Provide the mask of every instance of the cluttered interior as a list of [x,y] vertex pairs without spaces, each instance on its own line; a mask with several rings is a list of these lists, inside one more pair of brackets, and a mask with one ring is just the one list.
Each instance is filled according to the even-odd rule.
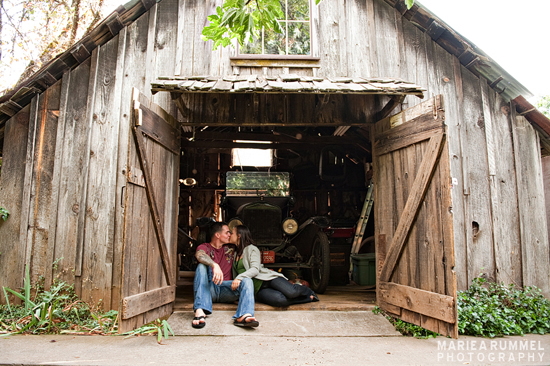
[[[375,259],[371,144],[368,129],[353,126],[277,127],[272,126],[258,127],[186,127],[182,131],[178,228],[178,255],[179,275],[175,310],[191,309],[193,300],[193,277],[197,262],[195,255],[197,246],[209,240],[209,225],[215,221],[225,221],[231,229],[237,225],[247,225],[261,254],[262,263],[265,267],[281,273],[290,280],[308,286],[318,294],[321,301],[309,304],[297,305],[292,309],[369,309],[375,305]],[[265,310],[274,309],[264,304]]]

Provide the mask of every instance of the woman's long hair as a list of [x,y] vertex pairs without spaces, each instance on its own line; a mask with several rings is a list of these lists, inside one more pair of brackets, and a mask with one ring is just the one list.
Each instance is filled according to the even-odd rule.
[[237,248],[237,257],[240,257],[242,255],[244,248],[250,245],[254,245],[254,242],[252,238],[251,233],[248,227],[244,225],[238,225],[237,227],[236,225],[238,239],[239,241]]

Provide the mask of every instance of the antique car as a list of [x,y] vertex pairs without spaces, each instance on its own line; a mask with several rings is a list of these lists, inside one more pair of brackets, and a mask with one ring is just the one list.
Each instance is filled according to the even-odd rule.
[[283,172],[254,172],[244,171],[230,172],[226,176],[226,191],[220,205],[224,213],[223,217],[231,229],[236,225],[243,224],[249,228],[256,245],[262,253],[262,261],[264,266],[283,273],[288,277],[305,279],[316,293],[324,293],[328,284],[330,273],[330,254],[329,241],[323,229],[329,224],[325,217],[311,217],[300,224],[291,214],[291,210],[295,201],[290,192],[290,184],[289,173]]

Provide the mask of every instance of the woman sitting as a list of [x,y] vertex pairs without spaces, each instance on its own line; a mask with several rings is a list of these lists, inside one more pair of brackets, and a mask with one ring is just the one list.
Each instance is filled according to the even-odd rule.
[[293,304],[307,303],[319,300],[316,294],[308,287],[298,284],[291,284],[284,275],[266,268],[261,263],[261,254],[258,248],[255,246],[251,236],[250,230],[245,225],[237,225],[232,231],[230,242],[237,245],[237,250],[235,260],[233,264],[233,275],[234,279],[232,285],[233,290],[237,288],[243,278],[250,278],[253,280],[256,300],[263,303],[276,307],[286,307]]

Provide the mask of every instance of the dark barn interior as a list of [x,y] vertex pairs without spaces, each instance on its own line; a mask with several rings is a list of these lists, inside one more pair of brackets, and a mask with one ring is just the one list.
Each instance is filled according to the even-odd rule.
[[[176,309],[190,308],[192,304],[192,278],[196,263],[194,257],[195,247],[200,243],[197,219],[201,217],[210,217],[219,220],[227,220],[219,206],[226,189],[226,172],[234,171],[288,172],[290,177],[290,193],[294,201],[289,213],[301,224],[311,217],[322,216],[328,218],[328,227],[324,229],[330,241],[330,271],[329,286],[320,303],[323,309],[329,306],[341,307],[343,303],[359,306],[375,303],[374,286],[359,286],[350,279],[350,255],[356,227],[365,199],[369,182],[372,176],[372,160],[368,130],[358,127],[319,126],[311,127],[230,127],[185,127],[182,136],[182,152],[180,160],[180,188],[178,226],[178,256],[180,268],[180,277]],[[272,158],[272,166],[264,167],[242,165],[232,157],[232,150],[238,148],[242,154],[268,149]],[[371,213],[363,238],[359,253],[374,253],[374,221]],[[313,303],[298,306],[311,308]],[[222,303],[216,306],[223,308]]]

